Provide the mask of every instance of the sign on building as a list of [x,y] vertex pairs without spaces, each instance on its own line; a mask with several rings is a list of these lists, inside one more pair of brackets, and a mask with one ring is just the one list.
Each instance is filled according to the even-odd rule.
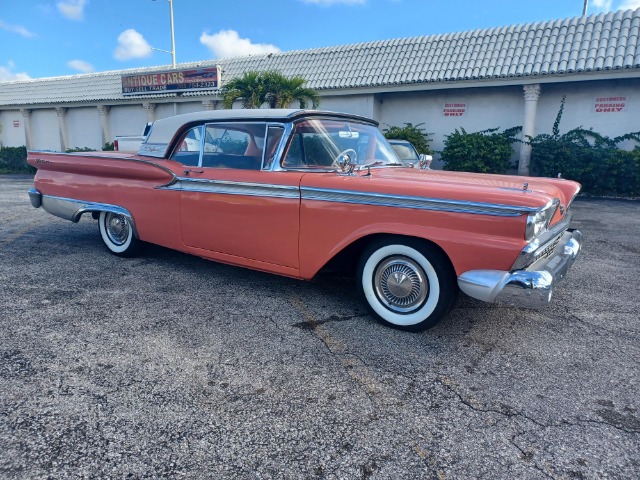
[[129,95],[152,94],[166,92],[170,93],[190,91],[206,90],[210,90],[218,88],[220,77],[220,66],[204,68],[166,71],[141,74],[125,75],[121,76],[122,90],[123,95]]
[[18,120],[13,120],[13,127],[15,128],[19,128],[20,126],[20,121]]
[[613,96],[609,97],[596,97],[595,99],[594,108],[596,113],[613,113],[626,111],[628,103],[628,97],[624,96]]
[[467,108],[467,103],[444,103],[443,110],[443,115],[446,117],[457,117],[465,115]]

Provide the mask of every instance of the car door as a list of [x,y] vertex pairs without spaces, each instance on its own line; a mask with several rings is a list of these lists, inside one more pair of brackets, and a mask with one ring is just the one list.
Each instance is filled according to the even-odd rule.
[[[172,159],[185,165],[178,180],[181,193],[181,226],[183,243],[189,247],[228,256],[226,260],[236,263],[244,263],[242,259],[263,263],[266,270],[271,265],[298,269],[298,247],[300,192],[299,188],[301,173],[269,171],[268,167],[284,132],[283,126],[257,122],[232,122],[201,125],[187,132],[172,155]],[[252,265],[260,269],[259,264]]]

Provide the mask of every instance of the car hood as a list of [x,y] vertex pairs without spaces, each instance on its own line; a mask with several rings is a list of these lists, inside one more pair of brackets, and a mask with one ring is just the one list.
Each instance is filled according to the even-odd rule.
[[577,182],[562,179],[454,172],[396,167],[371,168],[371,175],[367,175],[365,170],[357,172],[352,176],[333,173],[304,175],[301,181],[301,187],[335,190],[339,190],[397,196],[405,196],[520,207],[525,211],[540,208],[557,199],[561,207],[560,211],[565,211],[581,187]]

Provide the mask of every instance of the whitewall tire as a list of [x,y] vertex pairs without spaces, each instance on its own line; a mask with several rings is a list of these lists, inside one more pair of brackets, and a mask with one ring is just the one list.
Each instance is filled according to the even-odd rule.
[[359,290],[372,314],[382,323],[391,327],[409,331],[421,331],[431,327],[438,323],[452,307],[457,297],[457,286],[455,274],[449,260],[439,249],[417,239],[397,237],[390,237],[375,241],[366,248],[360,259],[357,278]]
[[99,218],[99,227],[102,240],[110,251],[118,256],[129,257],[136,255],[140,249],[141,243],[135,236],[132,223],[128,217],[119,213],[101,211]]

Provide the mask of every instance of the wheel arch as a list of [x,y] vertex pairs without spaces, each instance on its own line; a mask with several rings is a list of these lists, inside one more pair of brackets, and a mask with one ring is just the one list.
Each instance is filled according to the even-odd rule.
[[73,223],[77,223],[83,214],[87,213],[91,213],[93,219],[96,220],[99,218],[101,212],[108,212],[125,216],[131,225],[133,232],[135,238],[140,239],[135,221],[132,214],[126,209],[122,207],[114,205],[94,203],[96,204],[86,205],[76,211],[72,219]]
[[346,273],[350,275],[355,274],[359,259],[364,251],[371,243],[379,241],[386,240],[390,243],[401,243],[408,240],[420,243],[435,251],[445,259],[452,270],[455,272],[454,265],[446,251],[436,242],[423,237],[393,233],[380,232],[367,234],[354,240],[332,256],[316,273],[316,275],[331,272],[335,272]]

